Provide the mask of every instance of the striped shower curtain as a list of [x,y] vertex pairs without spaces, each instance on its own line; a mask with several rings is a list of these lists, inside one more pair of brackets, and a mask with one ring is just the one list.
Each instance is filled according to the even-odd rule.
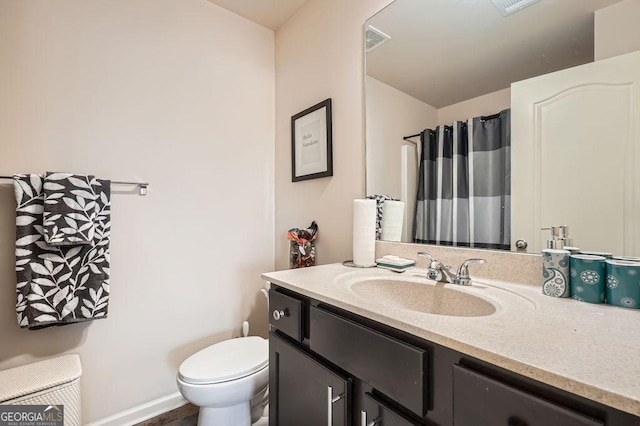
[[414,233],[414,241],[420,243],[510,250],[510,109],[492,116],[472,118],[465,122],[454,122],[452,126],[439,126],[435,130],[427,129],[421,133],[421,156]]

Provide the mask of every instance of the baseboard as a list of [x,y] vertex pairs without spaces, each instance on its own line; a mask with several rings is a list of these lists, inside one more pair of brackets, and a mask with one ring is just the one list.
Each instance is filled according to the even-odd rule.
[[168,395],[146,403],[136,406],[132,408],[88,424],[85,426],[127,426],[136,424],[187,404],[187,402],[182,396],[179,391],[175,393]]

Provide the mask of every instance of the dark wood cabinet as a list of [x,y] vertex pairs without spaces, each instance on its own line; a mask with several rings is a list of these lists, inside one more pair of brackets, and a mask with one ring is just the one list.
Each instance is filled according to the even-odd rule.
[[270,353],[270,417],[269,422],[270,426],[299,426],[303,425],[314,426],[349,426],[351,414],[349,410],[350,398],[350,380],[338,373],[330,369],[303,351],[272,332],[269,337]]
[[270,309],[280,311],[270,322],[270,426],[433,426],[640,426],[640,418],[536,381],[358,315],[279,287],[272,284]]
[[276,328],[281,332],[299,341],[303,341],[303,319],[305,303],[302,301],[276,291],[270,291],[269,296],[270,316],[269,320],[271,325]]
[[422,417],[427,414],[427,375],[428,355],[426,351],[320,308],[310,307],[310,346],[311,350],[362,380],[403,406]]
[[364,394],[364,399],[361,408],[358,426],[414,426],[423,425],[423,422],[419,422],[408,417],[396,408],[372,394],[368,392]]
[[514,426],[544,426],[551,425],[574,426],[604,426],[603,422],[579,413],[508,385],[461,366],[453,365],[454,389],[454,426],[493,426],[497,425]]

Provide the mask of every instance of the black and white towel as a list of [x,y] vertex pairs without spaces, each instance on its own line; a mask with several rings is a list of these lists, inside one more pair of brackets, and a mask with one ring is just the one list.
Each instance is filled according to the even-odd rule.
[[52,246],[73,246],[81,244],[90,244],[93,239],[95,230],[92,218],[99,207],[96,201],[96,196],[92,189],[96,181],[95,176],[85,175],[76,175],[68,173],[54,173],[46,172],[44,180],[44,209],[43,216],[44,235],[46,243]]
[[43,223],[44,200],[43,175],[14,175],[14,186],[17,204],[16,232],[17,316],[20,327],[34,329],[107,317],[109,299],[110,183],[106,180],[93,179],[85,190],[93,197],[83,197],[86,206],[94,201],[93,210],[89,215],[94,224],[94,234],[90,244],[74,246],[51,246],[45,242]]
[[381,222],[382,224],[383,211],[384,201],[388,200],[393,201],[398,201],[398,200],[386,195],[372,195],[367,197],[367,199],[372,199],[376,201],[377,212],[376,213],[376,240],[380,240],[382,231],[382,227]]

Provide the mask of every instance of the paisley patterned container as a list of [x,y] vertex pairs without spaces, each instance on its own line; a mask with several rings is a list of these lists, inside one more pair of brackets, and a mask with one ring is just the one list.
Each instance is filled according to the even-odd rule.
[[599,304],[605,302],[605,294],[606,258],[602,256],[580,254],[571,256],[571,297],[576,300]]
[[622,307],[636,309],[640,309],[640,263],[631,261],[621,260],[606,260],[607,273],[606,282],[606,299],[609,304]]
[[569,273],[570,259],[569,260],[570,252],[566,250],[542,249],[543,267],[543,280],[542,293],[552,297],[570,297]]

